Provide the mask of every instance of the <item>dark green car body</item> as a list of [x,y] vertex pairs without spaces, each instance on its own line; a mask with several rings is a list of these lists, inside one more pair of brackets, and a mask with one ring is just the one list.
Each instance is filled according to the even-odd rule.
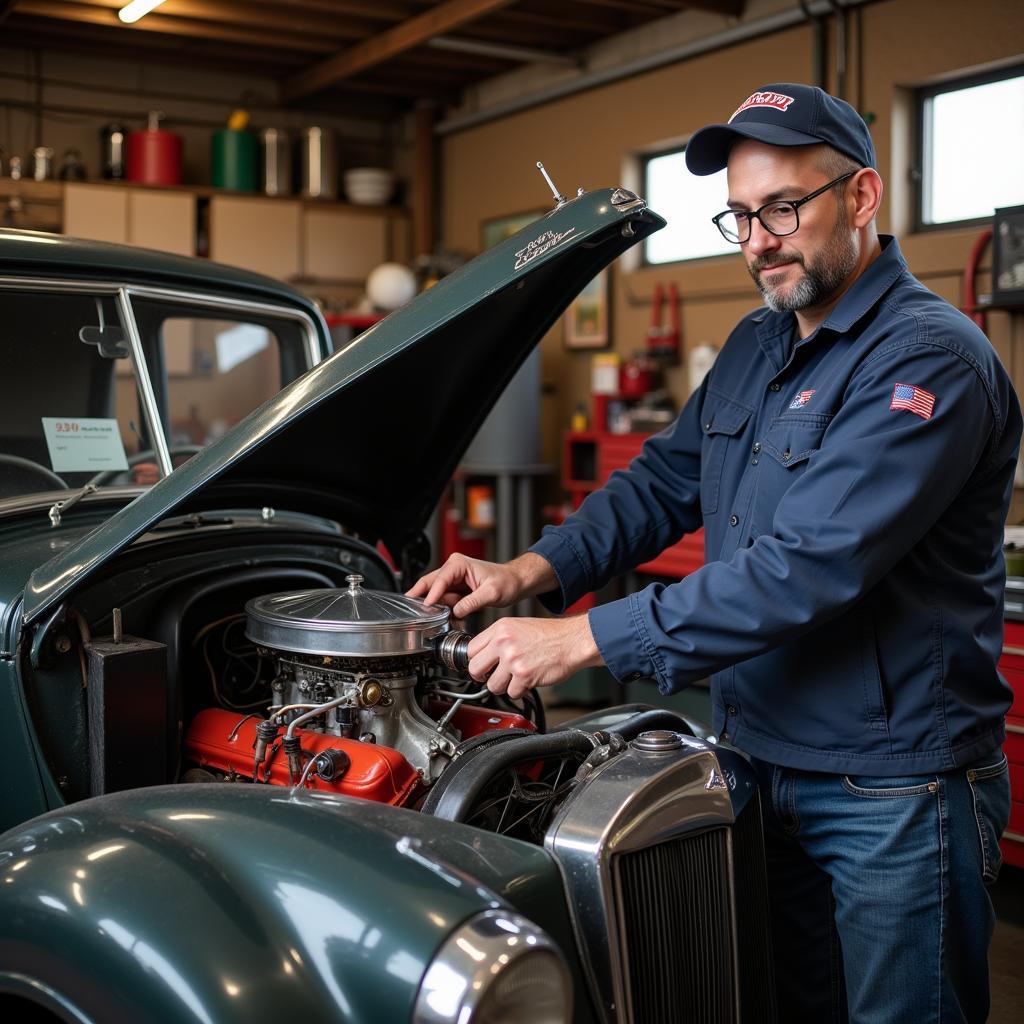
[[[233,304],[257,322],[281,322],[282,391],[154,485],[0,495],[0,995],[0,1015],[21,1020],[30,1005],[68,1021],[194,1021],[209,1024],[276,1020],[412,1022],[428,966],[459,925],[491,910],[519,913],[545,932],[562,953],[573,986],[573,1021],[640,1019],[617,1009],[597,968],[580,952],[589,944],[570,870],[549,849],[402,808],[280,786],[175,784],[181,767],[174,742],[138,786],[94,797],[84,665],[89,636],[112,632],[114,607],[126,609],[126,632],[167,640],[170,677],[185,670],[174,643],[194,627],[194,593],[242,595],[301,586],[337,587],[355,571],[373,588],[395,591],[399,583],[376,545],[384,544],[408,581],[428,563],[423,530],[463,452],[521,363],[582,287],[622,252],[664,223],[630,192],[605,190],[580,196],[473,261],[327,358],[332,346],[323,319],[310,301],[278,282],[196,260],[25,233],[0,232],[0,288],[48,296],[68,286],[135,309],[141,325],[146,302]],[[737,793],[751,788],[737,764],[727,785],[717,774],[686,776],[693,791],[713,790],[700,824],[732,821]],[[157,384],[143,433],[150,443],[170,426],[159,356],[142,333],[138,345]],[[65,503],[55,527],[46,513],[59,500]]]

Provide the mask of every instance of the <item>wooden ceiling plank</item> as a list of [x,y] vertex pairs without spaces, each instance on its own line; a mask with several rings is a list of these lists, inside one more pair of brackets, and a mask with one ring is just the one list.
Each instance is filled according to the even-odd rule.
[[431,37],[442,34],[510,4],[514,0],[446,0],[446,2],[300,73],[290,78],[284,85],[284,96],[290,100],[298,99],[324,88],[421,44]]
[[98,46],[102,46],[104,55],[112,59],[124,59],[137,63],[152,60],[175,63],[180,66],[225,69],[230,62],[233,70],[252,76],[254,64],[259,63],[261,77],[272,77],[279,71],[288,71],[303,64],[308,58],[297,51],[268,47],[250,47],[243,50],[235,45],[215,40],[189,40],[179,35],[151,35],[146,38],[144,52],[135,37],[119,38],[101,26],[78,22],[60,22],[21,17],[16,11],[8,26],[10,34],[17,34],[17,46],[26,48],[70,50],[96,56]]
[[420,10],[412,3],[393,0],[246,0],[245,6],[271,7],[327,13],[335,17],[342,15],[354,15],[376,21],[399,22],[415,16]]
[[178,36],[193,39],[214,39],[246,45],[258,45],[298,50],[313,54],[331,52],[335,47],[330,40],[306,36],[295,36],[272,31],[266,33],[243,29],[237,29],[179,18],[151,14],[130,26],[122,24],[111,9],[79,5],[63,0],[18,0],[16,13],[59,21],[70,21],[103,26],[119,33],[136,32]]
[[[165,0],[154,16],[162,18],[178,18],[190,21],[218,23],[230,28],[247,28],[266,31],[282,31],[296,34],[308,32],[341,40],[362,39],[379,31],[378,23],[364,19],[328,17],[324,13],[282,11],[278,3],[254,10],[252,2],[238,3],[221,0]],[[117,10],[124,6],[125,0],[60,0],[64,3],[93,8],[99,7]]]
[[685,6],[712,13],[732,17],[740,17],[744,12],[746,4],[745,0],[691,0]]

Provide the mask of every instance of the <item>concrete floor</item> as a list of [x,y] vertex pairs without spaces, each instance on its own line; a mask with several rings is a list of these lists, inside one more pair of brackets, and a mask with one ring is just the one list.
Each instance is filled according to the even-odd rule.
[[[1004,865],[999,879],[991,892],[997,916],[997,922],[989,956],[992,999],[992,1005],[988,1024],[1022,1024],[1024,1020],[1024,869]],[[547,707],[548,727],[567,721],[591,710],[591,708],[566,705]]]
[[989,1024],[1020,1024],[1024,1019],[1024,869],[1005,865],[992,892],[997,915],[997,923],[989,957],[992,994],[992,1005]]

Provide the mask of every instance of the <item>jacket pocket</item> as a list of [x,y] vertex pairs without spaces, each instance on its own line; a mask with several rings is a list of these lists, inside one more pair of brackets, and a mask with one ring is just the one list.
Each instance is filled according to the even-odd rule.
[[776,510],[786,492],[800,477],[809,460],[819,451],[824,434],[832,417],[827,415],[792,414],[774,419],[761,440],[762,458],[759,470],[752,522],[752,535],[772,534]]
[[972,795],[975,820],[978,831],[982,859],[983,879],[987,885],[996,882],[1002,861],[999,841],[1009,819],[1010,803],[1010,791],[1007,758],[997,753],[989,759],[990,763],[967,769],[966,774]]
[[714,513],[718,510],[722,476],[729,442],[743,431],[751,415],[750,410],[715,393],[710,393],[704,403],[701,420],[704,434],[702,446],[701,499],[702,512],[706,515]]
[[817,452],[821,445],[823,435],[831,420],[831,415],[800,415],[779,417],[774,420],[763,441],[763,450],[777,463],[787,469],[791,469],[804,463]]

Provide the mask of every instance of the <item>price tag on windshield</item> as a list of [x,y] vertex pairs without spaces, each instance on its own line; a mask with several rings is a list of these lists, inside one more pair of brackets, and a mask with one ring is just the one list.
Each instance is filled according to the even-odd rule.
[[126,470],[128,465],[117,420],[104,418],[77,418],[42,417],[43,430],[48,447],[53,470],[58,473],[69,472],[98,472],[104,470]]

